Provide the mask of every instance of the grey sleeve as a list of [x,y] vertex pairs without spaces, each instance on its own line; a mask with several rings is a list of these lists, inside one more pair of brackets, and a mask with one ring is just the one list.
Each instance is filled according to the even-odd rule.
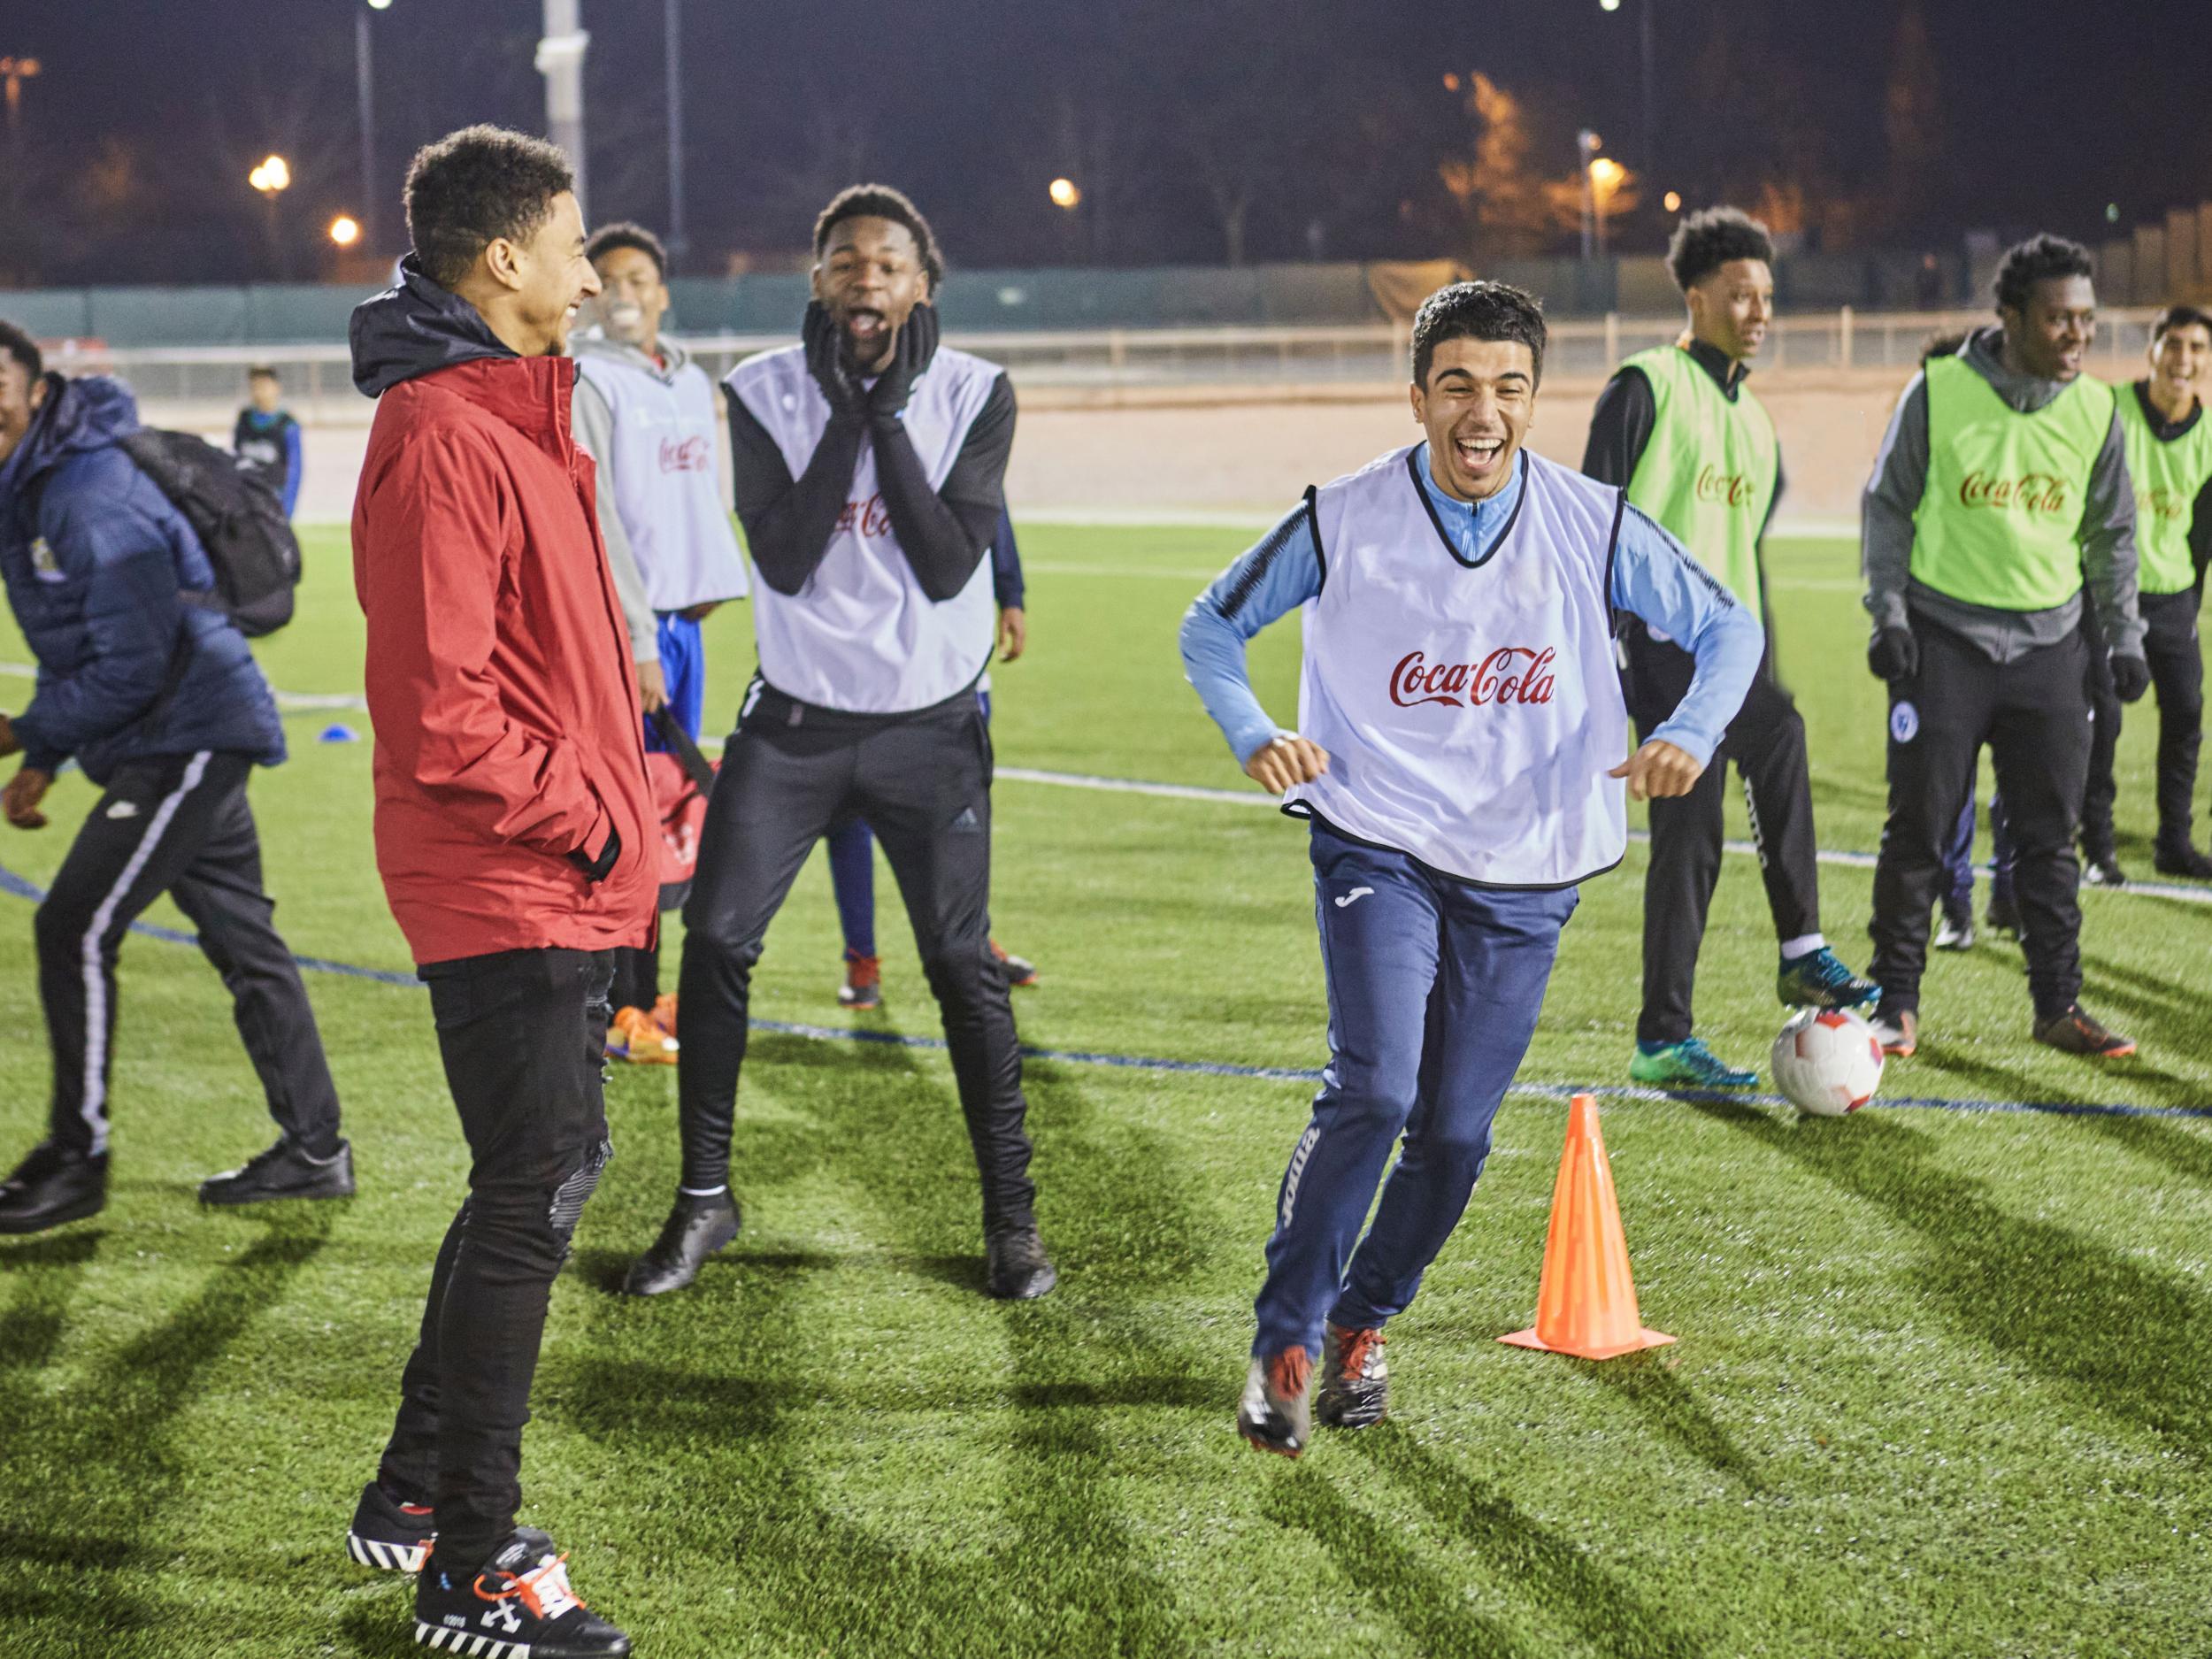
[[1867,589],[1863,600],[1875,630],[1909,626],[1907,600],[1914,534],[1914,518],[1924,490],[1929,462],[1928,394],[1924,373],[1909,382],[1893,413],[1863,497],[1862,528],[1863,577]]
[[2125,460],[2124,445],[2116,409],[2104,445],[2092,470],[2078,534],[2083,555],[2085,583],[2102,633],[2113,655],[2142,657],[2146,628],[2139,614],[2138,553],[2135,540],[2135,494]]
[[623,612],[634,662],[658,662],[657,626],[627,533],[621,521],[611,482],[613,449],[613,412],[603,394],[580,373],[576,379],[572,406],[572,426],[576,442],[592,455],[600,475],[595,493],[596,515]]

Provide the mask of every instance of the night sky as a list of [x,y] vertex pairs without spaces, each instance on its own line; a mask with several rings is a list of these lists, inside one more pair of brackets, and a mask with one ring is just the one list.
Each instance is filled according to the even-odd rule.
[[[1629,167],[1645,169],[1637,8],[1655,4],[1658,165],[1617,245],[1655,250],[1665,233],[1658,195],[1749,199],[1768,184],[1807,199],[1812,246],[1955,246],[1962,229],[2051,227],[2093,240],[2116,199],[2126,225],[2212,194],[2212,29],[2201,2],[2085,7],[2076,0],[1626,0],[1609,15],[1594,0],[823,0],[781,5],[686,0],[683,58],[694,270],[720,271],[730,250],[786,255],[804,243],[811,211],[835,184],[866,173],[914,193],[959,264],[1221,262],[1236,203],[1248,259],[1465,257],[1473,234],[1438,181],[1438,159],[1469,147],[1473,126],[1443,74],[1480,70],[1523,102],[1536,167],[1568,173],[1577,127],[1595,127]],[[330,216],[360,210],[352,49],[355,0],[78,0],[0,12],[0,52],[42,58],[0,185],[0,277],[24,281],[180,281],[318,275]],[[542,85],[531,65],[538,0],[398,0],[373,16],[382,239],[397,249],[399,180],[410,150],[449,127],[480,119],[542,130]],[[661,0],[587,0],[593,217],[666,221]],[[1910,166],[1892,154],[1884,112],[1906,6],[1924,19],[1939,122]],[[291,159],[297,180],[274,227],[242,175],[271,149]],[[1065,173],[1088,192],[1078,215],[1053,208],[1044,187]]]

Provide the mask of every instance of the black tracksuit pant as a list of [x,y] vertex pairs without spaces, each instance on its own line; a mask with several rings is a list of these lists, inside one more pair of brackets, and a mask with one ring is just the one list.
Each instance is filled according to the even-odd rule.
[[[1820,932],[1816,855],[1804,724],[1790,695],[1773,678],[1770,660],[1763,659],[1749,691],[1701,779],[1687,795],[1652,801],[1649,807],[1651,845],[1645,888],[1642,1004],[1637,1034],[1643,1042],[1675,1042],[1691,1035],[1696,964],[1724,852],[1725,768],[1732,761],[1741,779],[1777,939],[1784,941]],[[1644,741],[1671,714],[1694,678],[1694,659],[1678,644],[1652,639],[1642,623],[1630,621],[1623,636],[1627,659],[1623,682],[1627,708]]]
[[109,1128],[108,1097],[118,1013],[115,967],[121,942],[131,923],[165,891],[196,926],[200,946],[232,995],[235,1023],[263,1087],[270,1114],[284,1135],[319,1159],[337,1151],[339,1102],[296,964],[273,925],[273,903],[264,890],[259,845],[246,790],[255,762],[239,753],[204,752],[131,763],[117,767],[38,909],[35,925],[42,995],[53,1057],[50,1134],[61,1145],[83,1154],[105,1151]]
[[[2173,594],[2139,595],[2140,612],[2147,626],[2145,649],[2160,720],[2156,759],[2157,849],[2175,853],[2189,846],[2203,712],[2203,665],[2198,628],[2200,593],[2194,588]],[[2091,854],[2111,854],[2116,843],[2113,813],[2116,795],[2114,761],[2124,718],[2101,642],[2093,638],[2091,694],[2094,719],[2081,839]]]
[[680,986],[682,1032],[679,1071],[684,1188],[706,1192],[726,1183],[737,1087],[748,1036],[749,980],[767,930],[810,850],[835,824],[862,817],[879,838],[901,889],[929,985],[937,1001],[981,1182],[986,1233],[1032,1219],[1033,1197],[1018,1041],[1008,984],[988,946],[992,753],[987,724],[972,689],[926,710],[898,716],[854,716],[797,703],[757,681],[727,748],[709,808],[692,891],[687,903]]
[[2014,846],[2014,888],[2032,993],[2039,1018],[2055,1017],[2074,1003],[2080,989],[2078,867],[2073,845],[2084,795],[2092,727],[2084,680],[2088,646],[2078,632],[2001,665],[1957,634],[1916,615],[1920,657],[1917,674],[1889,685],[1888,810],[1875,874],[1870,976],[1884,987],[1883,1011],[1917,1010],[1932,908],[1944,884],[1943,856],[1974,776],[1978,750],[1987,744]]
[[419,1340],[402,1378],[402,1402],[378,1478],[394,1496],[435,1507],[435,1563],[465,1578],[512,1532],[519,1501],[520,1443],[553,1281],[566,1255],[581,1212],[612,1152],[604,1113],[602,1079],[613,952],[535,948],[423,965],[446,1074],[472,1156],[468,1192],[436,1256]]

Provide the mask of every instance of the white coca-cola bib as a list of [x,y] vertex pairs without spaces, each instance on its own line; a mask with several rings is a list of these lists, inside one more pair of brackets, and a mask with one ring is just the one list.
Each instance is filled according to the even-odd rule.
[[[896,539],[879,485],[872,440],[864,439],[847,503],[822,561],[798,595],[783,595],[764,580],[753,597],[760,672],[770,686],[803,703],[856,713],[909,713],[942,702],[976,681],[992,655],[995,618],[991,560],[986,556],[959,595],[939,603],[924,592]],[[942,486],[1001,372],[995,365],[942,346],[913,385],[902,419],[933,489]],[[803,348],[795,346],[750,358],[733,370],[724,383],[776,441],[794,479],[803,475],[828,424],[828,403],[805,365]]]
[[1520,504],[1481,562],[1465,564],[1435,520],[1407,449],[1314,492],[1313,514],[1325,572],[1321,593],[1306,605],[1299,730],[1330,755],[1329,773],[1288,792],[1285,810],[1319,818],[1352,837],[1408,854],[1440,872],[1486,886],[1529,889],[1567,887],[1617,864],[1626,844],[1625,785],[1605,775],[1630,752],[1630,730],[1612,649],[1609,576],[1623,493],[1523,450]]

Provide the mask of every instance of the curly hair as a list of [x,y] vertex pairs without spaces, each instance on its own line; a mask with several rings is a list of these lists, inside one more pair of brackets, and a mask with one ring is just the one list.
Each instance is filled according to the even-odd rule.
[[1540,380],[1548,334],[1540,299],[1524,289],[1495,280],[1456,282],[1436,291],[1423,303],[1414,320],[1411,341],[1411,365],[1415,382],[1425,387],[1437,347],[1451,340],[1463,338],[1491,342],[1517,342],[1527,345],[1532,357],[1532,382]]
[[859,183],[840,191],[817,217],[813,234],[813,249],[818,258],[825,252],[831,233],[839,223],[856,218],[879,218],[904,225],[916,242],[931,293],[936,292],[946,271],[941,251],[926,219],[904,193],[888,185]]
[[653,262],[659,275],[664,280],[668,272],[667,254],[662,242],[653,232],[633,221],[615,221],[601,227],[592,233],[585,247],[586,257],[595,265],[606,254],[620,250],[628,249],[642,253]]
[[574,188],[573,171],[560,150],[544,141],[485,123],[459,129],[418,151],[411,163],[404,190],[406,217],[412,245],[427,276],[441,286],[450,289],[463,280],[482,250],[494,240],[520,241],[533,234],[548,217],[553,197]]
[[2045,233],[2009,248],[1999,265],[1992,288],[1998,310],[2024,310],[2036,283],[2046,280],[2094,275],[2091,253],[2081,243]]
[[1773,261],[1775,250],[1770,234],[1764,224],[1733,207],[1709,208],[1685,217],[1675,228],[1666,256],[1669,269],[1678,288],[1686,293],[1690,288],[1726,263],[1740,260]]

